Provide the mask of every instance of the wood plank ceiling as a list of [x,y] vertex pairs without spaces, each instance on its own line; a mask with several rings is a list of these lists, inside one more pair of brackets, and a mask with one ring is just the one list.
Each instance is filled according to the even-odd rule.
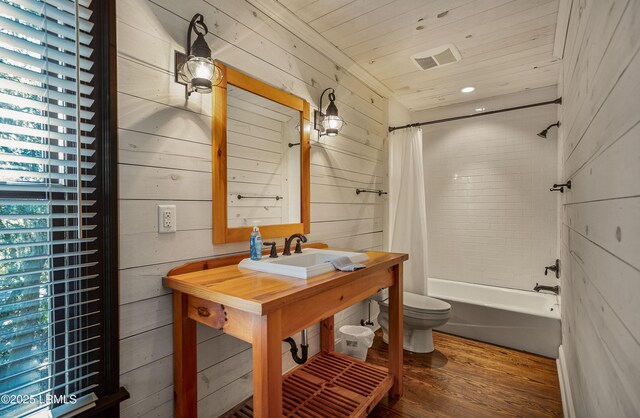
[[[390,89],[401,103],[411,110],[418,110],[528,90],[557,84],[560,63],[552,54],[559,0],[278,0],[283,5]],[[410,55],[453,43],[461,53],[462,60],[447,66],[421,71],[410,61]],[[477,89],[473,93],[465,94],[460,91],[464,86],[473,86]]]

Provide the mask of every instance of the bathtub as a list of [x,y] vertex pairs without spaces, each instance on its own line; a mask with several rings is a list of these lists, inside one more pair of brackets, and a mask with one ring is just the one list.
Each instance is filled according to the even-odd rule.
[[556,295],[466,283],[432,278],[428,278],[428,295],[446,301],[452,305],[450,318],[447,324],[436,329],[444,332],[519,350],[533,353],[552,358],[558,358],[558,348],[561,343],[561,329],[559,301]]

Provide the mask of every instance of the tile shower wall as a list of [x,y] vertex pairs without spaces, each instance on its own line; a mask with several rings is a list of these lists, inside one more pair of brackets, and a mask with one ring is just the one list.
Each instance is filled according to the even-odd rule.
[[423,128],[428,231],[428,271],[430,277],[519,289],[532,289],[536,282],[556,285],[555,276],[544,276],[544,266],[553,264],[556,257],[557,194],[549,191],[550,186],[557,181],[557,159],[556,132],[552,130],[548,139],[539,138],[536,133],[555,121],[557,117],[555,104],[539,107],[432,125]]

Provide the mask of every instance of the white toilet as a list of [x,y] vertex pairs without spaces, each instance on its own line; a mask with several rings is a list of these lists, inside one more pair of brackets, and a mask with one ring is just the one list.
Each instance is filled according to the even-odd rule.
[[[404,305],[403,310],[403,345],[405,350],[416,353],[431,353],[434,349],[432,334],[432,328],[444,325],[448,321],[451,308],[449,303],[427,296],[407,292],[403,292],[403,301]],[[383,341],[388,344],[388,326],[389,310],[388,297],[380,293],[372,299],[379,301],[380,313],[378,316],[378,321],[383,331]]]

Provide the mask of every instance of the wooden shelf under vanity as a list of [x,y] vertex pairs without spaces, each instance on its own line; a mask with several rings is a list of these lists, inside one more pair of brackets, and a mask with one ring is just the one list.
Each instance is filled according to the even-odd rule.
[[[312,416],[364,417],[386,393],[393,397],[400,397],[402,392],[402,263],[409,257],[404,253],[367,252],[366,268],[352,272],[334,271],[305,280],[238,268],[238,262],[248,255],[238,255],[191,263],[171,270],[162,283],[173,290],[174,312],[174,381],[175,391],[174,414],[176,418],[197,416],[196,347],[196,321],[253,344],[253,403],[250,416],[265,417],[298,416],[308,409]],[[374,294],[382,288],[389,288],[389,369],[381,368],[334,352],[334,314]],[[282,375],[282,340],[319,322],[321,323],[321,353],[286,375]],[[312,244],[317,248],[327,248],[325,244]],[[248,413],[237,409],[238,417]]]
[[[377,366],[337,353],[320,353],[311,359],[304,365],[295,369],[283,377],[283,417],[318,416],[330,418],[355,417],[366,417],[375,406],[390,389],[393,385],[393,377],[385,368]],[[226,418],[244,418],[253,417],[253,399],[251,398],[222,416]]]

